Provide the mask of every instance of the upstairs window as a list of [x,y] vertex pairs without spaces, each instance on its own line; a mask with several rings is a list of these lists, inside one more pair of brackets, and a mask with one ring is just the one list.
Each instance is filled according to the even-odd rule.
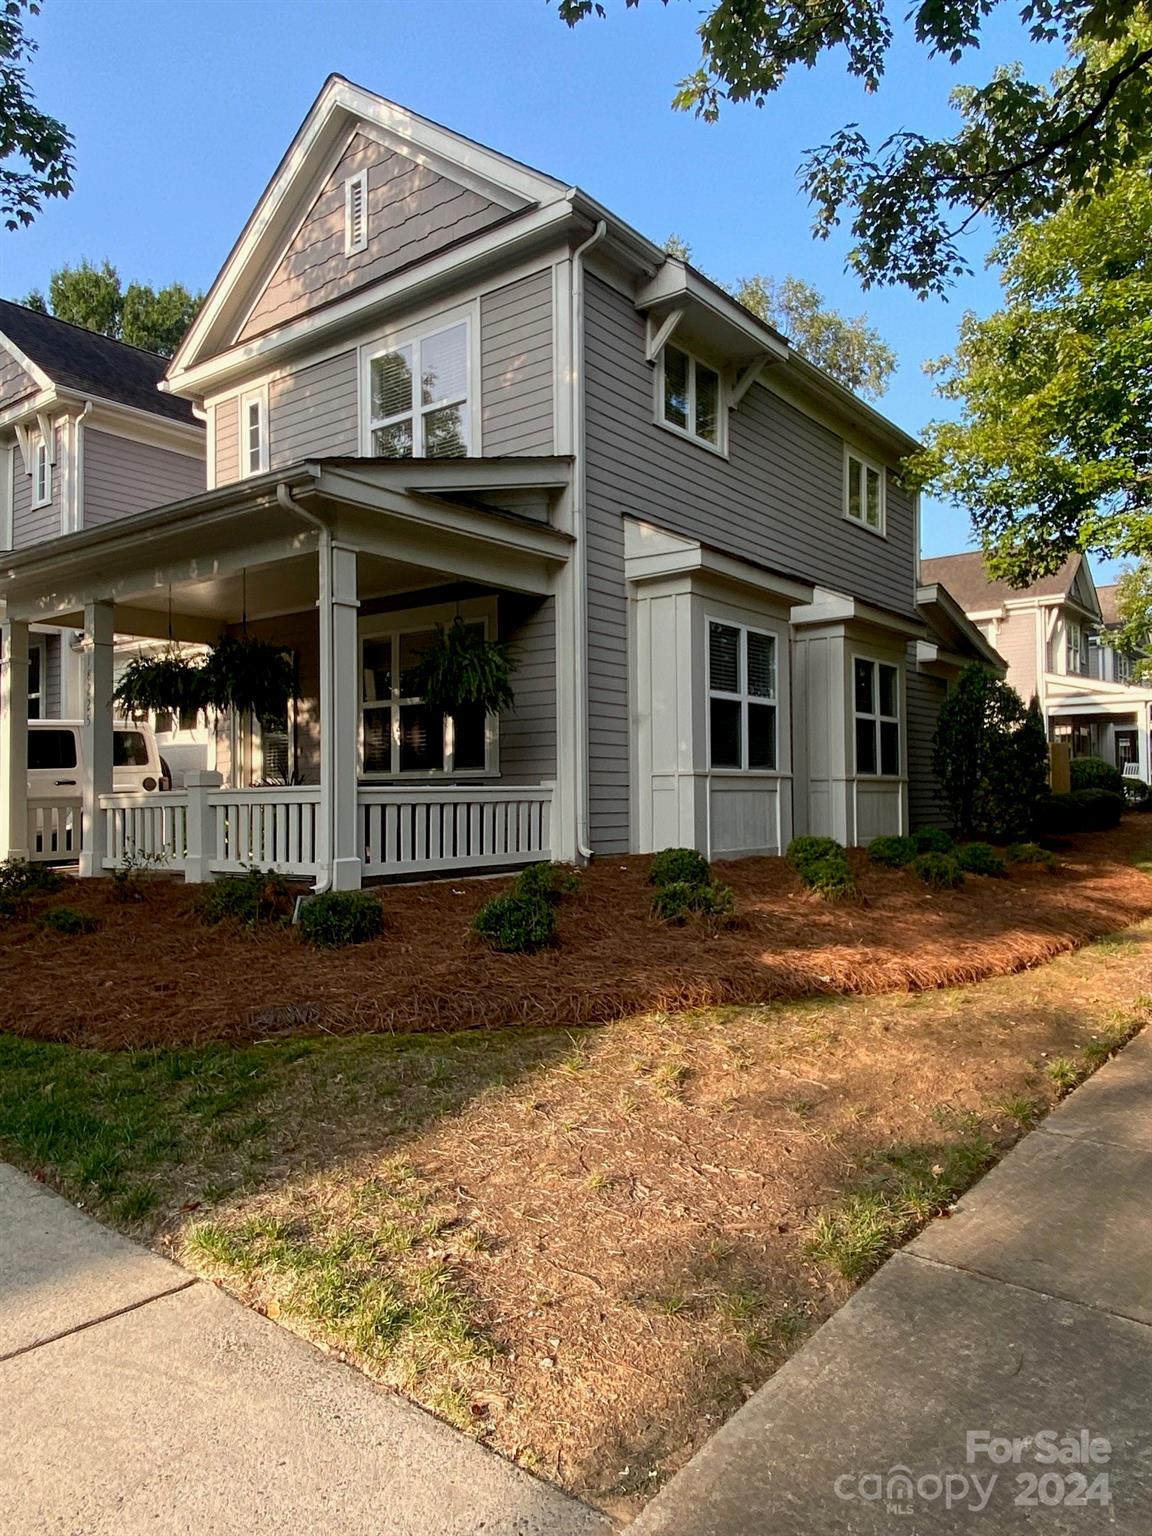
[[367,172],[361,172],[345,180],[345,254],[349,255],[364,251],[367,246]]
[[1066,673],[1073,675],[1088,675],[1088,637],[1082,625],[1076,621],[1068,620],[1066,627]]
[[242,397],[241,406],[241,453],[242,471],[245,477],[260,474],[268,469],[267,415],[267,401],[263,390]]
[[901,764],[900,737],[900,674],[897,666],[856,657],[854,667],[855,757],[857,776],[898,776]]
[[371,354],[368,359],[368,451],[372,456],[391,458],[439,458],[467,456],[471,450],[469,326],[464,320],[446,327],[411,337]]
[[32,486],[34,507],[48,506],[52,500],[52,467],[49,446],[43,436],[39,435],[35,439],[32,451]]
[[657,413],[661,424],[719,451],[724,451],[721,379],[719,373],[690,354],[667,343],[661,351],[657,375]]
[[710,620],[708,628],[709,710],[709,762],[712,769],[775,771],[777,764],[776,639],[771,633]]
[[846,452],[845,495],[845,517],[879,534],[885,534],[886,505],[886,478],[884,468],[852,452]]

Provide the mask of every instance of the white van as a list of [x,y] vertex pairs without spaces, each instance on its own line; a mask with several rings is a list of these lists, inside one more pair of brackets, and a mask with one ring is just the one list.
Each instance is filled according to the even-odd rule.
[[[28,722],[28,797],[32,800],[76,801],[82,796],[83,783],[82,722],[39,718]],[[117,793],[154,792],[170,788],[171,782],[167,767],[160,756],[151,725],[128,722],[113,722],[113,791]]]

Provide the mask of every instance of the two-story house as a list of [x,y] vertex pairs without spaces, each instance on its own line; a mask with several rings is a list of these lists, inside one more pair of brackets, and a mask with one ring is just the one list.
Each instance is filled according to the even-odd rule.
[[[140,510],[204,490],[204,424],[195,418],[191,403],[159,391],[168,360],[8,301],[0,300],[0,549],[24,552],[80,530],[96,528]],[[33,623],[28,646],[28,708],[31,719],[77,717],[81,711],[82,635],[66,626]]]
[[[194,880],[257,861],[343,887],[377,876],[694,845],[714,856],[779,851],[802,830],[859,842],[908,826],[912,800],[929,801],[924,742],[949,677],[973,654],[997,666],[995,653],[936,584],[918,584],[918,507],[896,472],[913,439],[798,355],[777,332],[581,191],[333,76],[326,84],[231,252],[161,388],[207,420],[207,491],[7,555],[2,571],[7,667],[0,721],[0,843],[22,848],[24,726],[13,670],[24,662],[31,623],[81,629],[85,642],[89,781],[84,785],[82,869],[98,873],[133,845],[164,852]],[[260,727],[239,722],[218,768],[144,809],[110,792],[106,714],[116,633],[159,633],[199,643],[232,626],[267,638],[295,654],[299,695],[287,731],[285,786],[266,785]],[[495,718],[434,712],[402,685],[435,626],[458,619],[510,643],[517,658],[514,707]]]
[[1077,553],[1055,573],[1019,590],[989,578],[981,553],[966,553],[922,561],[925,579],[941,581],[1008,664],[1007,679],[1025,699],[1037,696],[1053,739],[1067,741],[1074,756],[1100,756],[1122,768],[1136,763],[1141,779],[1148,782],[1152,734],[1152,690],[1133,681],[1132,658],[1106,643],[1106,630],[1120,627],[1115,608],[1115,587],[1096,587],[1086,559]]

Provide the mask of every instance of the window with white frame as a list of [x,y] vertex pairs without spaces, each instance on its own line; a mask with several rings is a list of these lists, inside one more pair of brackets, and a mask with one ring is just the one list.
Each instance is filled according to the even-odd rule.
[[862,457],[851,450],[845,450],[845,517],[880,534],[885,533],[886,505],[886,475],[883,467]]
[[710,619],[708,635],[709,766],[714,769],[774,771],[778,765],[777,736],[777,685],[776,638],[770,633],[743,626]]
[[[482,708],[468,706],[448,714],[431,708],[412,692],[411,671],[435,638],[434,628],[385,630],[361,637],[363,777],[380,778],[402,775],[480,774],[490,769],[493,739],[489,721]],[[472,630],[487,634],[486,620],[466,626]]]
[[662,424],[720,451],[724,450],[724,421],[722,407],[722,382],[718,372],[692,355],[669,343],[662,348],[657,371],[657,414]]
[[900,675],[898,666],[858,657],[854,661],[855,764],[858,776],[898,776],[901,770],[900,727]]
[[1068,620],[1066,624],[1065,638],[1066,646],[1066,674],[1087,675],[1089,670],[1088,659],[1088,636],[1083,626],[1078,621]]
[[33,507],[41,507],[50,504],[52,499],[52,465],[49,444],[41,433],[35,438],[32,448],[32,475]]
[[267,400],[266,393],[262,390],[243,396],[241,402],[241,456],[244,476],[252,476],[268,470]]
[[44,681],[46,667],[45,647],[43,642],[33,642],[29,644],[28,657],[29,662],[28,675],[28,719],[39,719],[44,715],[43,702]]
[[367,246],[367,172],[361,172],[345,180],[345,254],[350,255],[363,251]]
[[467,456],[471,442],[470,363],[469,325],[467,319],[407,337],[369,354],[367,362],[369,452],[374,456],[390,458],[438,458]]

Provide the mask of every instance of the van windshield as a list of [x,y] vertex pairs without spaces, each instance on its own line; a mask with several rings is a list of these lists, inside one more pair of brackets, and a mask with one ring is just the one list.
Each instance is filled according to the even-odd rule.
[[146,739],[142,732],[129,730],[115,730],[114,737],[113,766],[120,767],[149,767],[149,753]]
[[76,740],[73,731],[62,729],[35,729],[28,732],[28,769],[71,769],[77,766]]

